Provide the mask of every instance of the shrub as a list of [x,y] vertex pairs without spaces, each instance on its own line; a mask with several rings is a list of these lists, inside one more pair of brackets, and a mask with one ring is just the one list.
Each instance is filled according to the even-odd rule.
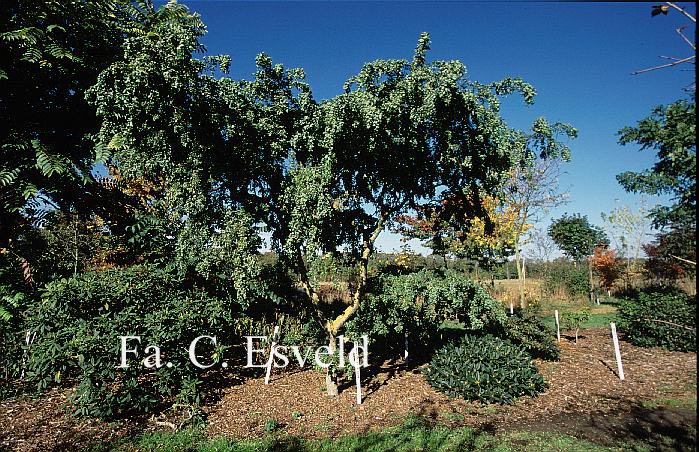
[[[40,390],[67,379],[75,380],[78,384],[72,401],[79,415],[111,417],[133,411],[150,412],[169,403],[197,405],[201,396],[200,369],[190,363],[187,349],[193,338],[202,335],[217,336],[218,344],[230,343],[224,335],[231,329],[232,300],[212,296],[204,290],[191,286],[177,276],[153,266],[141,265],[123,269],[114,269],[96,273],[84,273],[73,278],[54,281],[45,287],[42,301],[30,315],[30,324],[37,334],[30,356],[28,377]],[[128,369],[119,368],[121,342],[118,336],[141,335],[139,360],[130,356]],[[141,363],[147,345],[157,345],[161,348],[163,366],[157,369],[147,369]],[[197,348],[200,362],[210,364],[223,352],[222,346],[214,347],[209,341],[200,341]],[[172,361],[173,367],[164,366]]]
[[509,342],[490,335],[484,336],[467,336],[458,344],[449,343],[437,351],[425,373],[427,381],[435,388],[451,397],[459,397],[484,403],[513,403],[516,398],[526,395],[535,396],[544,390],[545,383],[537,368],[531,361],[531,357],[520,347],[514,345]]
[[637,346],[648,347],[658,346],[669,350],[686,351],[696,351],[696,299],[675,289],[664,287],[651,287],[621,301],[619,308],[619,329],[624,332],[626,340]]
[[576,298],[589,295],[590,289],[590,285],[588,271],[586,267],[582,265],[576,265],[566,262],[557,262],[552,265],[547,274],[544,281],[544,288],[550,295],[559,290],[563,289],[569,297]]
[[590,311],[588,308],[584,308],[577,311],[567,312],[562,315],[562,323],[565,330],[573,331],[575,336],[575,344],[578,340],[579,331],[583,324],[589,320],[590,316]]
[[514,315],[508,317],[504,330],[498,335],[523,348],[533,357],[551,361],[555,361],[559,360],[561,354],[560,349],[554,340],[555,332],[550,329],[540,318],[528,311],[516,311]]
[[467,330],[476,332],[503,327],[507,320],[504,308],[476,283],[461,273],[449,271],[443,273],[427,270],[422,270],[415,273],[400,275],[382,275],[372,279],[367,297],[357,313],[348,323],[346,327],[350,335],[355,336],[367,334],[371,341],[396,346],[402,346],[406,332],[411,343],[428,344],[434,341],[439,326],[447,319],[454,319],[462,322]]

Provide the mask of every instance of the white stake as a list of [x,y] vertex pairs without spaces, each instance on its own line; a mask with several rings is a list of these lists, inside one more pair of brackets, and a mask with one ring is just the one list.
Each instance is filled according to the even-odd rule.
[[362,397],[361,378],[360,373],[361,365],[358,350],[358,346],[357,348],[356,344],[350,355],[354,354],[354,362],[350,359],[351,364],[354,366],[355,370],[356,394],[356,400],[358,405],[362,405]]
[[268,385],[271,375],[271,371],[274,359],[274,352],[276,345],[276,341],[278,337],[279,333],[279,326],[275,326],[272,337],[272,342],[270,348],[270,353],[267,365],[265,380],[265,385]]
[[409,353],[408,351],[409,347],[408,337],[407,330],[404,334],[404,361],[407,362]]
[[555,316],[555,320],[557,332],[557,341],[560,342],[560,329],[559,314],[558,310],[555,310],[554,312]]
[[610,323],[613,341],[614,346],[615,350],[615,355],[617,363],[618,369],[618,375],[620,380],[625,380],[621,357],[620,348],[618,339],[617,335],[616,326],[614,322]]
[[514,303],[510,302],[510,314],[513,315],[513,304]]

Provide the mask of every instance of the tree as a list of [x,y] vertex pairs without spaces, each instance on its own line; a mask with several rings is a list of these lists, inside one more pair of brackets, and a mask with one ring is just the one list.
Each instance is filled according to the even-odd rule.
[[696,229],[688,225],[680,224],[674,224],[655,235],[654,241],[643,246],[647,258],[644,263],[645,269],[651,277],[663,281],[673,282],[685,276],[695,274],[696,268]]
[[5,1],[0,16],[0,119],[3,125],[0,129],[0,250],[17,255],[19,260],[26,262],[27,257],[17,249],[17,240],[43,218],[47,211],[55,208],[82,213],[89,210],[90,193],[99,190],[99,186],[86,187],[92,179],[91,170],[96,157],[91,137],[97,127],[94,111],[84,100],[85,90],[94,82],[98,73],[114,59],[120,49],[121,38],[117,21],[120,11],[119,3],[71,1],[61,2],[33,2]]
[[[609,241],[604,231],[597,226],[591,225],[586,216],[582,216],[578,214],[572,215],[564,214],[562,217],[556,220],[549,226],[548,231],[551,238],[564,253],[576,263],[592,255],[596,246],[609,246]],[[591,302],[594,298],[593,289],[592,268],[588,261],[590,292],[590,296]]]
[[488,266],[498,260],[511,255],[514,244],[515,213],[493,196],[487,196],[480,202],[487,216],[483,217],[465,218],[461,221],[452,221],[442,218],[443,212],[448,211],[448,204],[454,200],[445,199],[433,206],[424,206],[419,210],[417,215],[402,215],[397,218],[397,226],[395,230],[403,235],[403,241],[412,238],[422,240],[426,246],[432,249],[434,253],[442,256],[446,265],[447,261],[450,256],[465,258],[475,261],[480,265]]
[[451,253],[489,263],[514,254],[518,274],[520,306],[526,308],[525,291],[525,273],[520,252],[527,241],[525,237],[534,222],[538,221],[552,208],[566,202],[567,194],[558,192],[558,181],[561,163],[569,160],[570,148],[556,140],[551,141],[548,137],[561,137],[574,138],[578,132],[568,124],[549,124],[542,120],[537,120],[528,136],[520,136],[526,148],[525,159],[514,166],[495,196],[483,201],[483,207],[488,215],[485,222],[479,218],[465,220],[455,224],[445,219],[441,213],[452,200],[445,199],[436,206],[425,211],[418,212],[418,216],[407,216],[400,219],[404,226],[399,230],[409,237],[429,240],[427,245],[440,254]]
[[[336,335],[362,304],[368,280],[367,267],[379,234],[401,216],[448,198],[453,201],[443,205],[442,219],[458,222],[485,214],[481,200],[496,192],[513,163],[525,158],[529,136],[509,128],[500,116],[498,96],[518,92],[531,103],[534,90],[519,79],[509,79],[485,85],[465,79],[465,66],[457,61],[426,62],[429,36],[422,34],[412,60],[379,60],[366,64],[359,73],[345,84],[345,93],[321,104],[297,143],[285,192],[282,197],[287,229],[275,235],[281,253],[298,274],[303,288],[329,338],[329,346],[334,349]],[[327,252],[343,250],[351,256],[359,271],[353,286],[350,304],[337,312],[327,311],[308,277],[308,262]],[[538,130],[542,153],[557,146],[546,120],[540,119]],[[326,381],[329,394],[336,393],[336,386],[328,374]]]
[[676,222],[696,222],[696,149],[695,102],[693,97],[689,100],[679,100],[667,106],[656,107],[650,116],[638,122],[637,127],[626,127],[619,131],[619,143],[623,145],[634,143],[639,144],[641,150],[651,149],[656,151],[657,161],[652,168],[641,172],[626,172],[618,175],[617,179],[624,189],[630,192],[654,195],[669,194],[673,203],[668,206],[657,206],[651,210],[654,226],[660,228]]
[[[195,57],[195,53],[204,51],[199,39],[205,34],[205,27],[200,18],[181,5],[169,3],[157,10],[150,4],[144,4],[145,10],[136,9],[132,13],[144,16],[142,28],[126,38],[121,56],[98,75],[95,85],[86,92],[87,101],[95,107],[101,121],[97,146],[105,151],[109,163],[118,169],[120,179],[127,188],[137,185],[136,196],[158,194],[148,202],[148,207],[131,231],[136,241],[141,236],[154,243],[164,243],[162,249],[168,252],[161,263],[175,266],[183,275],[221,283],[240,305],[245,306],[253,299],[264,294],[256,255],[261,241],[254,226],[256,211],[246,208],[249,199],[239,194],[251,183],[252,167],[264,164],[264,159],[250,159],[240,151],[248,148],[249,142],[240,142],[236,134],[241,132],[225,123],[227,116],[239,117],[237,109],[248,107],[239,85],[227,78],[214,77],[215,70],[227,71],[229,59],[225,56]],[[237,125],[243,130],[248,124],[241,120]],[[146,187],[158,187],[146,193],[141,193]],[[245,111],[251,116],[255,113],[249,109]]]
[[[448,218],[471,218],[483,214],[481,199],[494,193],[514,161],[524,159],[525,136],[509,128],[500,115],[498,96],[520,92],[527,103],[533,100],[534,90],[518,78],[485,85],[466,80],[464,66],[458,62],[425,62],[430,38],[422,34],[412,60],[379,60],[368,64],[345,84],[345,93],[319,104],[315,102],[301,70],[282,67],[263,54],[257,57],[258,68],[253,81],[234,81],[227,77],[216,78],[216,69],[227,72],[227,56],[196,58],[204,28],[197,16],[167,17],[152,23],[146,32],[126,39],[124,57],[101,73],[95,86],[88,94],[102,120],[99,143],[113,153],[113,160],[126,179],[144,178],[163,184],[162,204],[175,244],[176,262],[184,271],[225,276],[231,281],[241,303],[248,296],[247,287],[259,287],[255,269],[255,224],[261,224],[271,232],[272,244],[282,264],[295,273],[308,307],[325,331],[332,351],[339,333],[363,302],[368,280],[368,265],[378,235],[400,216],[445,196],[454,198]],[[315,261],[329,254],[343,253],[358,275],[351,285],[350,303],[336,310],[322,299],[319,288],[309,273]],[[542,153],[556,145],[540,119]],[[338,392],[330,371],[326,380],[329,395]]]
[[640,257],[649,225],[648,211],[642,199],[638,210],[633,210],[629,207],[620,205],[616,207],[608,213],[602,213],[601,215],[611,238],[621,257],[626,258],[625,283],[627,287],[630,283],[632,262],[637,262]]
[[[522,248],[526,242],[525,235],[531,224],[539,220],[553,208],[567,202],[567,193],[558,192],[558,181],[561,163],[569,160],[571,151],[565,146],[561,146],[555,153],[544,154],[529,164],[523,164],[515,167],[505,185],[501,195],[505,203],[515,214],[513,233],[514,242],[515,260],[518,275],[520,307],[525,308],[527,304],[525,298],[525,272],[521,258]],[[569,125],[559,124],[551,131],[557,135],[562,135],[572,138],[577,137],[577,131]]]
[[588,308],[584,308],[577,311],[568,312],[563,314],[562,319],[564,329],[574,332],[575,340],[576,345],[578,341],[579,331],[584,323],[588,321],[590,317],[590,312]]
[[610,293],[615,281],[619,278],[620,274],[619,264],[616,252],[601,246],[597,246],[594,250],[593,255],[589,257],[589,263],[593,269],[597,272],[600,277],[600,286],[604,288],[609,295]]
[[544,262],[548,262],[556,248],[556,244],[552,240],[545,230],[537,228],[532,230],[530,233],[530,242],[531,244],[529,252],[532,259]]

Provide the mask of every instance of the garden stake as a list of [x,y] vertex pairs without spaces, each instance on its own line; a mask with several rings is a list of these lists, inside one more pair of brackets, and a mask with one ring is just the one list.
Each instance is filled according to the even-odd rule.
[[408,336],[407,332],[405,332],[404,339],[404,361],[407,362],[409,353],[408,350],[408,344],[409,346],[408,340]]
[[555,316],[555,320],[557,332],[557,341],[560,342],[560,328],[559,315],[558,310],[555,310],[554,312]]
[[270,379],[272,366],[274,358],[274,350],[276,346],[276,341],[278,337],[279,333],[279,327],[277,324],[274,328],[272,338],[272,342],[270,348],[270,355],[267,363],[267,367],[265,379],[265,385],[268,385]]
[[359,357],[358,348],[356,344],[350,355],[354,354],[355,361],[350,363],[354,366],[355,370],[356,394],[356,400],[358,405],[362,405],[362,395],[361,380],[360,371],[361,367]]
[[618,375],[620,380],[625,380],[624,374],[620,351],[619,343],[616,330],[616,326],[614,322],[610,323],[616,359],[618,368]]

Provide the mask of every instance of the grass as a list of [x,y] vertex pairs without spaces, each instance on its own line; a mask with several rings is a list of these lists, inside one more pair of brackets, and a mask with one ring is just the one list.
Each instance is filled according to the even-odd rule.
[[666,406],[678,408],[688,408],[696,411],[697,407],[697,402],[696,397],[693,398],[658,398],[641,402],[645,408],[653,409],[663,406]]
[[401,425],[376,432],[313,440],[307,440],[288,435],[281,431],[268,434],[264,438],[245,440],[236,440],[222,437],[208,438],[202,429],[192,428],[176,432],[149,433],[136,437],[123,439],[116,443],[102,443],[94,446],[89,450],[98,451],[114,450],[124,452],[174,452],[178,451],[199,452],[265,452],[270,451],[293,452],[372,452],[393,451],[397,452],[420,451],[494,451],[499,452],[522,451],[638,451],[655,450],[645,442],[621,443],[611,448],[603,446],[569,435],[551,432],[531,432],[525,431],[496,434],[481,431],[468,427],[450,428],[444,425],[429,426],[424,418],[416,415],[409,415]]
[[587,307],[590,309],[590,316],[587,322],[582,325],[582,329],[598,328],[603,327],[608,327],[610,323],[618,320],[616,307],[608,304],[594,305],[585,305],[579,306],[568,304],[563,305],[546,305],[545,314],[540,317],[546,325],[555,330],[555,320],[553,312],[557,309],[562,317],[565,312],[570,312]]
[[118,444],[102,444],[91,449],[95,451],[113,450],[125,452],[145,451],[172,452],[179,451],[216,452],[317,451],[322,452],[435,451],[459,451],[464,450],[483,451],[488,450],[504,452],[513,451],[553,450],[560,451],[606,451],[611,450],[571,436],[548,433],[513,433],[494,436],[487,433],[480,433],[470,428],[427,427],[423,425],[412,426],[409,421],[402,426],[360,435],[350,435],[332,439],[315,440],[311,441],[283,435],[270,435],[261,439],[239,441],[225,438],[208,439],[201,430],[191,429],[173,433],[156,433],[146,434],[138,438],[125,440]]

